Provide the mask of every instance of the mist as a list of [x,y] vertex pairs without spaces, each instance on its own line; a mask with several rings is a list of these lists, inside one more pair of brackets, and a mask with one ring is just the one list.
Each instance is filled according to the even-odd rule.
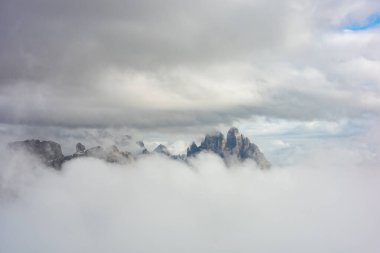
[[204,154],[190,161],[189,165],[160,156],[152,155],[124,165],[111,164],[92,158],[81,158],[65,163],[61,172],[46,168],[28,154],[13,156],[5,151],[1,152],[3,161],[0,172],[0,252],[7,252],[206,252],[376,252],[380,251],[380,204],[378,200],[380,173],[367,154],[347,147],[338,149],[319,149],[290,166],[274,166],[270,171],[263,171],[256,168],[254,163],[247,163],[227,168],[219,157],[209,154]]

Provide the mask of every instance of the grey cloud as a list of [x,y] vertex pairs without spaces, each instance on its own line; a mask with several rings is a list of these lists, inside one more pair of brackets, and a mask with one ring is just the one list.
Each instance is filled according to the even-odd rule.
[[[364,16],[379,5],[366,1],[356,8],[358,1],[342,1],[343,6],[325,1],[290,1],[286,2],[270,1],[109,1],[37,1],[5,1],[1,3],[0,28],[2,35],[0,41],[0,121],[4,123],[70,126],[74,127],[87,126],[175,127],[193,125],[213,125],[258,115],[281,118],[309,120],[315,118],[327,119],[359,116],[366,113],[376,113],[379,107],[378,84],[377,76],[368,73],[377,67],[379,60],[376,54],[369,53],[377,50],[363,47],[363,38],[375,48],[380,37],[372,32],[365,35],[345,34],[341,31],[330,31],[351,18]],[[359,73],[348,73],[358,65],[362,66]],[[316,75],[304,70],[308,68],[322,74]],[[363,86],[370,86],[371,90],[362,93]],[[361,58],[370,59],[370,65],[364,61],[356,61]],[[369,104],[363,102],[368,96],[372,98]],[[360,98],[356,101],[350,100],[358,94]],[[311,88],[305,89],[308,83],[312,83]],[[336,11],[335,17],[330,10]]]
[[[154,1],[113,1],[109,2],[95,1],[13,1],[4,3],[2,29],[3,65],[12,67],[11,71],[3,73],[14,74],[17,79],[23,76],[39,79],[51,75],[55,76],[61,73],[79,75],[89,70],[94,75],[98,70],[111,66],[143,69],[171,64],[187,64],[192,61],[199,62],[224,59],[245,53],[259,44],[273,43],[275,38],[280,39],[279,34],[283,10],[272,3],[253,8],[214,1],[165,1],[158,3]],[[267,14],[259,13],[263,10],[267,10]],[[5,57],[9,64],[4,64]]]

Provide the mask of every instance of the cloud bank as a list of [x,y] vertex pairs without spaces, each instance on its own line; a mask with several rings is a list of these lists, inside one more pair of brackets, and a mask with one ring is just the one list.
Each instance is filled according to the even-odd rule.
[[308,158],[285,168],[276,167],[269,171],[262,171],[254,168],[254,163],[227,169],[220,158],[210,155],[205,155],[193,160],[190,166],[158,156],[148,157],[133,164],[119,166],[88,158],[75,160],[66,164],[62,172],[48,170],[26,156],[11,157],[2,164],[0,178],[0,252],[151,252],[303,252],[377,252],[380,248],[378,237],[380,231],[379,204],[375,193],[379,191],[378,182],[380,175],[373,158],[368,159],[366,152],[353,151],[347,148],[313,151],[313,159]]

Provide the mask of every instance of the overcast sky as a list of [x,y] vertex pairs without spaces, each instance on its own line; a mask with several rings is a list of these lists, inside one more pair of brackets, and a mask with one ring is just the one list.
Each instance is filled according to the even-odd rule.
[[187,128],[216,127],[240,122],[244,125],[262,119],[266,121],[317,123],[358,125],[377,119],[380,107],[380,30],[379,25],[380,2],[371,0],[300,0],[278,1],[273,0],[185,1],[163,0],[109,1],[69,0],[63,1],[45,0],[6,0],[0,2],[0,123],[7,126],[27,125],[70,127],[124,127],[147,130],[162,129],[169,131]]
[[[7,252],[212,252],[335,252],[380,252],[380,207],[378,195],[380,184],[380,0],[63,0],[0,0],[0,252]],[[224,133],[233,125],[258,145],[273,166],[269,171],[254,170],[254,164],[247,162],[227,169],[220,157],[205,153],[190,161],[191,169],[185,164],[159,156],[145,156],[127,165],[112,164],[91,158],[75,159],[64,164],[61,172],[46,170],[34,157],[6,150],[6,142],[33,138],[56,141],[61,144],[64,155],[74,154],[76,142],[82,142],[87,148],[121,143],[126,134],[134,136],[135,140],[143,139],[149,151],[163,142],[173,154],[184,153],[193,139],[199,144],[205,133],[218,129]]]

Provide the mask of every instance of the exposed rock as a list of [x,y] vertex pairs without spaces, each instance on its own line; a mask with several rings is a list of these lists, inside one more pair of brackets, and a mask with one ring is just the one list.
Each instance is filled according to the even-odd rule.
[[227,134],[227,138],[226,143],[224,150],[225,151],[231,154],[234,154],[239,155],[239,149],[242,148],[243,142],[243,138],[238,129],[234,127],[230,128]]
[[204,140],[199,147],[194,142],[187,150],[187,156],[190,157],[195,156],[201,152],[204,151],[212,152],[217,154],[224,159],[227,165],[229,165],[236,161],[244,161],[248,159],[254,160],[261,169],[267,169],[271,167],[270,163],[266,159],[263,153],[259,149],[256,145],[250,142],[249,138],[245,137],[241,134],[237,128],[233,127],[227,132],[227,138],[225,139],[223,134],[219,132],[213,135],[206,135]]
[[13,150],[23,150],[28,152],[38,157],[42,162],[48,166],[53,167],[60,170],[62,164],[64,160],[64,156],[63,156],[60,144],[52,141],[29,140],[24,141],[20,141],[14,142],[9,144],[9,147]]
[[82,157],[87,155],[86,153],[86,149],[84,145],[80,143],[77,143],[76,146],[76,152],[74,154],[70,155],[64,157],[64,161],[68,161],[73,159],[75,158]]
[[77,143],[76,146],[76,151],[77,153],[82,152],[84,152],[86,150],[85,146],[81,143]]
[[[186,161],[187,158],[195,156],[202,152],[212,152],[217,154],[222,157],[228,166],[235,162],[241,162],[250,159],[256,162],[261,169],[265,169],[270,168],[270,164],[258,147],[247,138],[242,135],[237,128],[233,127],[228,131],[226,139],[222,133],[218,132],[212,135],[208,134],[198,147],[194,141],[187,150],[187,155],[172,155],[166,146],[161,144],[156,147],[153,152],[164,155],[175,160]],[[106,149],[99,146],[87,149],[83,144],[79,143],[76,146],[76,151],[73,155],[63,156],[61,146],[57,143],[51,141],[29,140],[15,142],[10,143],[9,147],[15,150],[22,149],[27,151],[35,155],[40,158],[42,162],[49,166],[60,169],[63,162],[82,157],[92,157],[104,160],[108,162],[117,163],[126,163],[138,158],[142,154],[150,154],[141,140],[136,143],[141,151],[133,153],[126,151],[120,151],[118,147],[114,145]],[[126,135],[124,140],[128,141],[132,138]]]
[[147,154],[151,153],[146,149],[144,142],[140,140],[141,141],[137,141],[136,144],[142,149],[141,153],[143,154]]
[[197,146],[195,142],[193,142],[189,148],[187,150],[187,157],[191,157],[195,156],[203,150],[201,148]]
[[105,158],[101,158],[99,159],[104,159],[108,162],[115,163],[124,163],[125,158],[124,156],[114,144],[113,146],[112,146],[106,150],[105,151]]
[[107,162],[116,163],[125,163],[132,158],[131,154],[128,152],[120,152],[118,148],[114,145],[106,149],[105,149],[100,146],[94,147],[89,149],[85,151],[85,155],[89,157],[92,157],[107,161]]
[[127,152],[122,152],[117,148],[118,147],[114,145],[106,149],[100,146],[98,146],[82,151],[78,151],[75,153],[71,155],[67,156],[64,157],[64,161],[68,161],[74,159],[74,158],[85,157],[91,157],[107,161],[107,162],[116,163],[125,163],[133,159],[131,153]]
[[170,158],[174,160],[183,161],[187,160],[186,159],[186,155],[185,154],[177,155],[172,155],[165,145],[161,144],[159,144],[153,151],[153,153],[161,154]]
[[174,160],[182,161],[186,161],[186,157],[187,158],[185,154],[180,154],[182,155],[171,155],[170,158]]
[[153,152],[155,153],[162,154],[167,156],[171,156],[170,152],[169,151],[165,145],[161,144],[159,144],[154,150]]
[[225,141],[224,136],[221,132],[218,132],[213,135],[209,135],[209,134],[206,135],[204,140],[201,144],[199,148],[199,149],[204,150],[208,150],[223,156],[223,150],[225,145]]
[[85,153],[86,156],[91,157],[102,159],[106,159],[107,158],[107,154],[105,150],[100,146],[97,146],[86,150]]

